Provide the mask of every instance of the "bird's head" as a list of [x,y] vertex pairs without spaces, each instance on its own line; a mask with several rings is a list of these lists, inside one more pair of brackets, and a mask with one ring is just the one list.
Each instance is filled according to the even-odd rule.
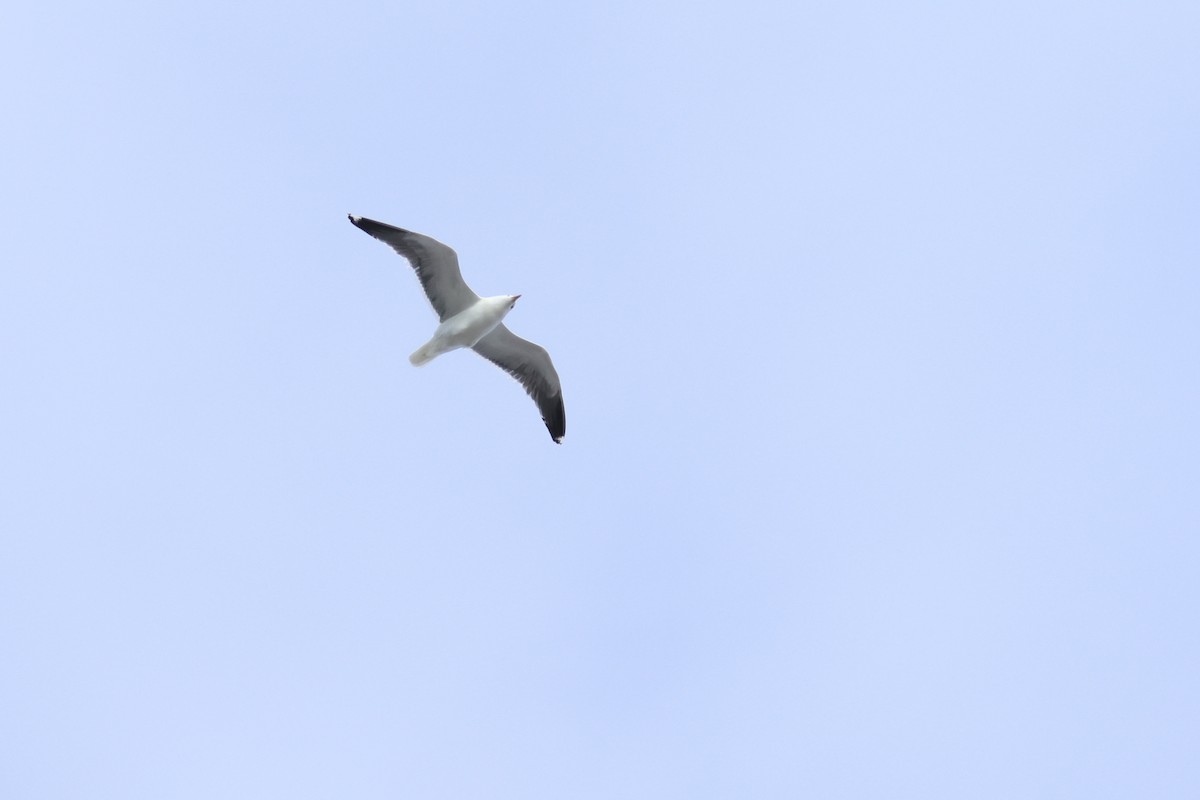
[[510,301],[508,306],[509,310],[515,307],[515,303],[521,296],[520,294],[516,295],[509,296]]

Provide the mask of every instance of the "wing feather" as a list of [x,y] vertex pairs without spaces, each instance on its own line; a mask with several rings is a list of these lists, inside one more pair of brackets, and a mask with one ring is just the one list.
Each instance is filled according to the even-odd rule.
[[416,273],[428,298],[439,317],[440,321],[444,321],[474,304],[480,298],[463,280],[455,251],[448,246],[430,237],[373,220],[350,215],[349,219],[354,225],[375,238],[385,243],[410,262]]
[[519,381],[536,404],[552,439],[559,444],[566,433],[565,411],[559,377],[546,350],[538,345],[515,335],[502,323],[472,347],[479,354],[504,370]]

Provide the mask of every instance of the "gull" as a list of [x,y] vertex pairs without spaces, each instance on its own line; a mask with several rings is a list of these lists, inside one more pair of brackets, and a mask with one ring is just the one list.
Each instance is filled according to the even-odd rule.
[[431,237],[358,216],[347,215],[355,226],[389,246],[409,261],[440,321],[431,339],[415,351],[408,360],[415,366],[422,366],[443,353],[462,348],[470,348],[505,371],[519,381],[536,404],[554,443],[560,443],[565,434],[565,413],[559,377],[545,349],[512,333],[502,322],[521,295],[478,296],[462,279],[456,251]]

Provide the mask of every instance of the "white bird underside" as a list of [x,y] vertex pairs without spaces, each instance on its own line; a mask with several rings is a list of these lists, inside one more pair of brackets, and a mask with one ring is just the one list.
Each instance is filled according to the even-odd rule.
[[519,295],[481,298],[463,281],[455,250],[429,237],[372,220],[350,215],[349,220],[360,229],[390,246],[411,263],[441,323],[430,340],[410,356],[411,363],[418,367],[448,351],[469,347],[517,379],[536,403],[552,439],[559,444],[565,434],[565,411],[559,378],[546,349],[513,334],[502,322]]

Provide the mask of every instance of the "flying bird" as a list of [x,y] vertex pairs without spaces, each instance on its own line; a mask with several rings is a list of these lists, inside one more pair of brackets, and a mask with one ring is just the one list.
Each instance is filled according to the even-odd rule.
[[360,229],[388,245],[411,263],[440,321],[432,338],[413,353],[409,360],[415,366],[421,366],[444,353],[467,346],[518,380],[534,401],[554,442],[560,443],[565,434],[565,413],[559,377],[545,349],[512,333],[502,322],[521,295],[478,296],[463,280],[455,250],[430,237],[359,216],[349,215],[350,221]]

